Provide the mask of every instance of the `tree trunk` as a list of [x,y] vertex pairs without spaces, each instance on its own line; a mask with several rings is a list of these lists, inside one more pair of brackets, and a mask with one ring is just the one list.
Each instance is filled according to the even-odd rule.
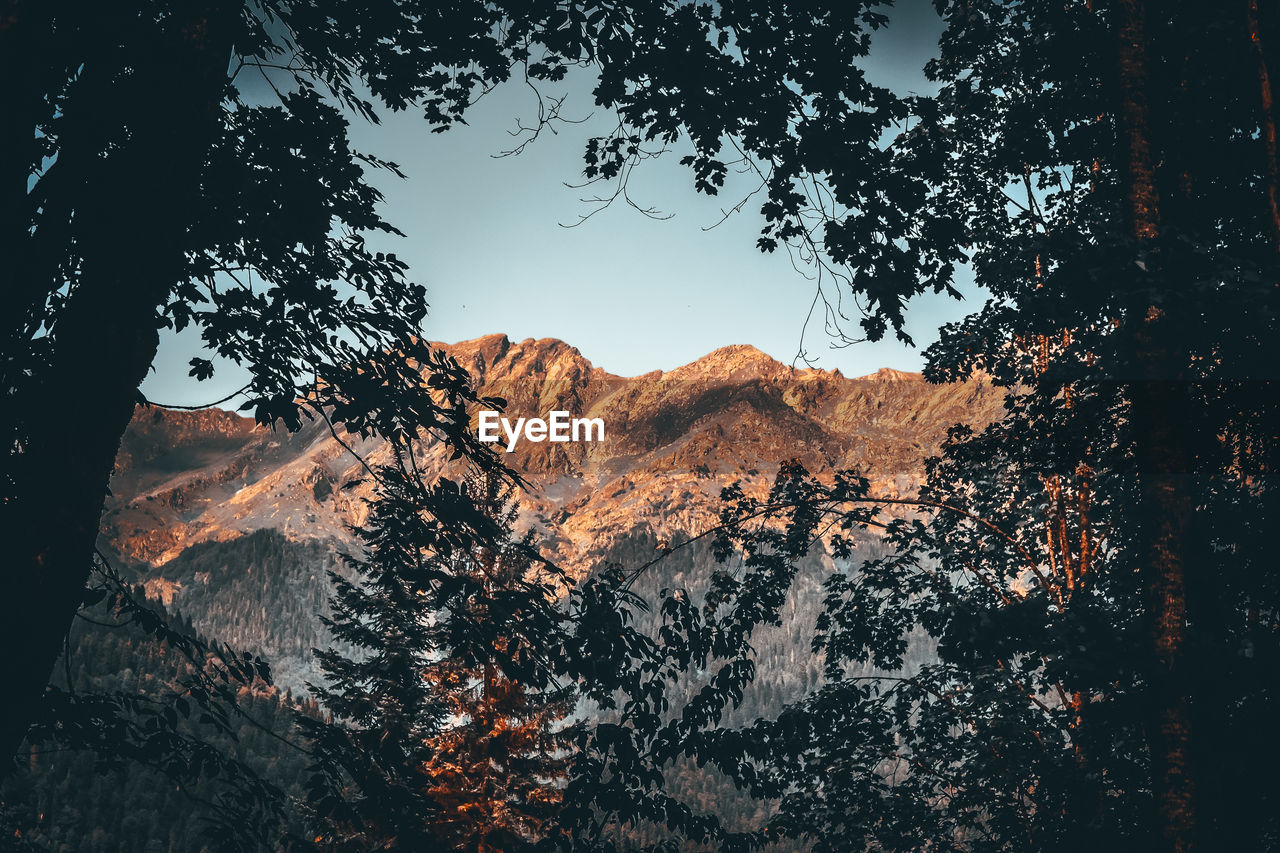
[[31,166],[38,156],[34,131],[43,104],[40,95],[40,56],[48,47],[45,38],[49,28],[48,5],[28,0],[0,0],[0,81],[0,151],[0,261],[3,265],[5,308],[0,324],[0,379],[5,389],[13,382],[18,365],[9,359],[20,350],[23,327],[28,324],[26,307],[32,302],[32,283],[28,275],[28,242],[31,214],[27,185]]
[[185,274],[188,224],[200,198],[202,163],[221,126],[221,103],[236,13],[235,5],[202,4],[159,26],[138,17],[128,40],[113,43],[83,61],[78,103],[94,114],[115,116],[114,129],[126,128],[125,142],[103,159],[108,128],[68,113],[67,130],[59,142],[60,165],[74,170],[65,185],[74,189],[74,255],[80,266],[67,302],[53,317],[50,354],[35,375],[24,381],[13,398],[21,449],[8,455],[11,498],[0,511],[11,549],[6,591],[10,605],[0,625],[0,683],[5,684],[6,708],[0,719],[0,749],[12,757],[38,713],[41,697],[88,579],[108,482],[121,437],[133,413],[138,388],[158,351],[158,313],[173,286]]
[[[1186,595],[1184,530],[1190,519],[1188,437],[1185,430],[1185,384],[1181,379],[1187,361],[1172,330],[1174,321],[1148,292],[1130,301],[1126,328],[1131,357],[1130,415],[1135,438],[1138,484],[1139,562],[1151,635],[1152,664],[1150,672],[1151,711],[1148,730],[1154,789],[1164,849],[1180,853],[1194,849],[1196,820],[1195,792],[1191,768],[1190,704],[1182,662],[1185,655],[1187,599]],[[1116,26],[1121,135],[1124,146],[1130,235],[1148,253],[1144,263],[1154,280],[1162,280],[1155,244],[1160,234],[1160,205],[1150,133],[1145,23],[1143,0],[1118,0]]]
[[1265,50],[1262,44],[1258,0],[1246,0],[1246,17],[1248,36],[1257,57],[1261,134],[1264,145],[1267,178],[1266,191],[1271,233],[1274,246],[1280,251],[1280,169],[1277,152],[1277,131],[1274,116],[1274,102]]

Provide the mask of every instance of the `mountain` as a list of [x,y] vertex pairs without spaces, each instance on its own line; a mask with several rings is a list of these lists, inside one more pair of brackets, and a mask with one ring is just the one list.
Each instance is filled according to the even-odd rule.
[[[715,523],[720,489],[738,479],[756,493],[767,489],[781,460],[797,458],[813,472],[858,467],[880,495],[910,495],[919,484],[925,458],[936,451],[949,426],[958,422],[983,424],[1000,415],[1002,394],[984,380],[944,386],[926,384],[920,375],[887,369],[857,379],[818,369],[794,369],[749,346],[726,346],[675,370],[622,378],[593,365],[569,344],[553,339],[513,341],[502,334],[442,346],[472,373],[481,393],[506,399],[506,419],[545,417],[555,409],[605,422],[604,440],[560,443],[520,441],[507,461],[529,479],[530,491],[522,500],[522,524],[537,528],[549,553],[579,575],[605,560],[636,566],[654,559],[660,543],[677,543]],[[101,546],[158,600],[184,613],[203,632],[261,652],[273,660],[281,683],[296,688],[310,675],[310,649],[327,641],[315,616],[326,607],[326,570],[354,543],[348,527],[364,520],[369,487],[361,464],[321,420],[290,436],[221,410],[191,412],[140,408],[123,440],[102,527]],[[643,586],[654,591],[673,582],[695,588],[710,569],[708,549],[679,550],[656,568]],[[431,474],[448,470],[444,448],[423,448],[422,463]],[[387,453],[376,440],[345,443],[374,463]],[[800,638],[778,638],[778,649],[794,662],[808,652]]]

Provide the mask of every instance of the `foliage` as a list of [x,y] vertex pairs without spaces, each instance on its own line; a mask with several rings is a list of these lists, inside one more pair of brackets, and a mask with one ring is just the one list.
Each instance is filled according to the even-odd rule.
[[[663,600],[658,644],[627,621],[638,606],[624,574],[609,569],[572,591],[564,614],[503,623],[552,663],[507,654],[511,680],[541,688],[552,673],[577,683],[605,714],[578,737],[561,841],[609,849],[601,818],[661,824],[695,842],[755,843],[669,796],[660,768],[682,757],[715,764],[754,791],[783,801],[761,836],[806,835],[820,845],[997,849],[1134,846],[1160,835],[1172,850],[1224,840],[1248,850],[1275,844],[1275,786],[1262,783],[1233,798],[1224,743],[1240,743],[1264,767],[1275,698],[1276,593],[1267,526],[1274,517],[1276,312],[1280,182],[1271,81],[1280,21],[1249,1],[1206,15],[1201,5],[937,0],[946,28],[932,74],[938,95],[903,98],[868,83],[859,65],[882,3],[669,2],[646,5],[298,4],[73,9],[26,2],[0,29],[8,86],[2,106],[20,132],[6,135],[0,253],[19,264],[3,341],[4,527],[25,533],[15,547],[20,608],[0,639],[14,649],[30,635],[41,654],[13,664],[18,701],[40,689],[80,590],[110,460],[155,347],[155,325],[197,326],[212,352],[250,368],[249,403],[261,420],[297,427],[302,410],[404,443],[427,430],[482,459],[466,427],[466,377],[414,339],[426,308],[397,258],[368,251],[363,235],[385,229],[360,166],[386,166],[349,151],[340,103],[362,115],[414,106],[439,128],[459,120],[474,97],[516,73],[539,85],[582,63],[600,69],[595,99],[619,117],[615,132],[586,143],[586,174],[623,194],[635,166],[683,137],[698,190],[715,193],[735,165],[758,178],[765,224],[759,248],[791,247],[852,291],[868,338],[901,331],[905,301],[925,290],[954,292],[955,266],[968,259],[989,300],[930,349],[930,378],[956,381],[981,370],[1010,392],[1007,419],[978,435],[955,432],[917,505],[928,517],[886,521],[854,472],[821,483],[790,467],[765,505],[729,492],[722,556],[743,558],[698,598],[678,589]],[[820,639],[830,682],[813,697],[743,733],[718,726],[753,676],[752,632],[777,620],[799,556],[815,541],[849,558],[837,531],[885,523],[899,553],[832,575]],[[382,805],[424,815],[417,740],[383,754],[358,726],[334,748],[361,761],[321,768],[322,789],[366,776],[374,794],[350,807],[319,796],[317,811],[336,826],[373,825]],[[419,547],[450,556],[484,528],[450,484],[396,497],[409,507],[428,501],[449,525],[390,521],[381,534],[406,574]],[[444,712],[403,673],[428,661],[387,656],[384,689],[403,691],[386,719],[407,737],[427,733]],[[118,367],[84,388],[97,438],[78,443],[66,390],[107,352]],[[388,635],[474,651],[487,647],[479,625],[442,639],[432,627],[387,619]],[[468,582],[412,575],[384,592],[407,603],[417,588],[451,600]],[[333,658],[357,724],[381,719],[375,697]],[[936,640],[939,660],[914,673],[895,671],[912,636]],[[251,103],[236,87],[246,68],[281,90],[272,104]],[[673,704],[670,690],[690,670],[707,673],[706,690]],[[140,222],[156,245],[139,256],[132,240]],[[210,358],[191,365],[197,379],[215,369]]]
[[[26,76],[20,118],[29,137],[10,163],[32,178],[16,209],[49,238],[33,241],[32,271],[10,320],[4,387],[21,392],[20,376],[37,377],[59,341],[57,318],[81,289],[95,287],[77,256],[97,244],[81,231],[95,219],[70,216],[83,191],[75,180],[94,177],[101,165],[60,155],[91,129],[92,148],[126,158],[157,98],[171,95],[163,63],[189,53],[226,51],[230,74],[190,96],[208,99],[214,127],[194,163],[199,180],[182,245],[156,247],[162,253],[180,249],[156,318],[176,330],[196,325],[211,353],[250,368],[249,407],[262,421],[296,422],[300,389],[310,388],[317,370],[328,384],[356,380],[349,367],[384,346],[407,344],[425,315],[424,289],[407,281],[402,261],[366,248],[366,234],[395,231],[375,213],[379,195],[364,181],[364,168],[397,168],[349,148],[344,110],[376,122],[378,109],[419,109],[435,131],[452,126],[481,93],[517,75],[542,85],[583,64],[600,71],[595,99],[618,116],[617,131],[587,144],[587,176],[609,180],[635,167],[648,144],[669,145],[686,135],[695,151],[686,158],[701,191],[716,192],[730,167],[716,156],[737,146],[769,166],[766,241],[771,245],[804,234],[802,184],[810,175],[832,175],[840,194],[857,194],[865,176],[887,170],[907,188],[910,177],[873,144],[903,114],[896,98],[842,59],[866,55],[868,31],[885,23],[875,1],[812,9],[800,4],[548,4],[541,6],[474,3],[439,10],[415,3],[388,3],[371,10],[342,4],[257,2],[176,9],[145,3],[108,14],[90,4],[41,9],[25,3],[11,30],[34,67]],[[170,44],[199,22],[211,43],[188,41],[144,61],[137,54],[145,45]],[[881,245],[881,291],[904,255]],[[211,357],[192,362],[192,376],[203,381],[217,368]],[[98,96],[120,85],[136,97],[132,103]],[[252,94],[265,85],[278,95],[261,102]],[[188,156],[161,149],[161,157]]]
[[[695,151],[685,158],[701,191],[716,191],[728,168],[717,156],[727,143],[764,153],[780,167],[770,185],[768,241],[805,235],[792,185],[809,155],[791,136],[812,104],[847,131],[820,155],[857,149],[870,168],[878,158],[866,145],[885,125],[857,107],[889,97],[843,60],[866,52],[865,28],[881,24],[872,1],[813,10],[806,4],[493,4],[277,2],[133,3],[120,7],[15,0],[0,26],[0,73],[13,82],[0,97],[7,128],[0,136],[0,246],[11,282],[0,337],[1,432],[8,449],[0,481],[4,527],[24,532],[15,542],[19,597],[32,605],[0,631],[3,643],[30,642],[34,654],[0,668],[14,695],[13,723],[0,727],[0,748],[11,750],[30,722],[82,587],[112,460],[159,345],[158,329],[198,329],[204,352],[191,360],[191,377],[204,381],[229,362],[248,371],[244,406],[262,422],[297,429],[303,417],[327,418],[354,434],[398,437],[425,430],[473,454],[475,440],[454,407],[422,393],[422,375],[447,398],[466,389],[419,338],[426,309],[424,288],[408,280],[403,261],[368,247],[368,235],[395,232],[377,213],[379,194],[365,181],[365,170],[398,167],[352,150],[348,141],[349,115],[376,122],[379,110],[417,109],[435,131],[462,121],[467,107],[490,88],[517,76],[536,86],[560,80],[575,66],[600,70],[595,99],[619,117],[616,131],[586,143],[587,177],[621,181],[652,149],[687,137]],[[539,114],[538,130],[560,119],[554,110]],[[95,382],[84,382],[86,364],[95,366]]]
[[[476,455],[461,409],[466,385],[420,341],[426,294],[396,257],[368,248],[370,234],[395,232],[377,213],[378,195],[365,181],[365,170],[398,168],[350,149],[348,115],[376,122],[378,111],[415,108],[436,131],[462,120],[467,107],[492,87],[517,76],[538,88],[583,65],[600,72],[594,99],[617,116],[616,129],[585,144],[587,179],[615,184],[616,200],[636,165],[684,138],[697,189],[716,193],[735,162],[750,168],[767,190],[761,247],[814,251],[811,217],[826,207],[808,194],[808,181],[828,174],[843,204],[889,212],[852,177],[875,173],[909,193],[926,193],[876,142],[903,113],[898,98],[868,81],[847,58],[866,55],[869,32],[885,23],[875,0],[858,3],[586,4],[456,4],[444,9],[421,3],[133,3],[120,8],[17,0],[0,27],[0,71],[12,81],[0,103],[9,120],[0,139],[0,249],[14,284],[0,337],[1,429],[9,450],[0,479],[4,527],[24,533],[15,543],[19,598],[31,603],[0,634],[4,644],[30,643],[34,653],[0,670],[14,694],[13,723],[2,728],[0,749],[16,745],[30,721],[81,590],[112,459],[158,345],[157,328],[198,330],[205,351],[191,361],[191,376],[204,381],[229,362],[249,371],[245,405],[260,421],[296,429],[304,416],[324,418],[354,434],[399,438],[426,431]],[[902,298],[926,287],[940,288],[956,253],[938,255],[916,234],[936,273],[919,284],[900,270],[907,258],[890,240],[857,255],[877,272],[861,284],[897,328]],[[560,120],[555,109],[539,114],[536,132]],[[887,327],[878,316],[867,321],[874,337]],[[98,369],[96,381],[83,383],[85,364]],[[137,234],[146,234],[147,251],[136,251]]]
[[[700,596],[676,589],[662,602],[663,628],[650,679],[624,706],[610,776],[623,795],[613,814],[625,825],[641,816],[728,849],[785,835],[810,840],[817,849],[1190,849],[1194,846],[1268,849],[1278,843],[1267,719],[1274,715],[1277,598],[1267,525],[1275,516],[1275,328],[1280,221],[1270,84],[1280,21],[1244,2],[1208,22],[1193,4],[1056,4],[943,2],[942,56],[929,66],[940,93],[910,100],[911,120],[883,142],[884,157],[911,174],[904,185],[863,170],[863,201],[826,224],[827,250],[854,260],[853,291],[875,271],[888,292],[902,284],[855,253],[886,244],[916,265],[911,282],[950,277],[929,259],[963,247],[989,300],[930,349],[927,376],[940,382],[983,377],[1008,389],[1006,417],[981,432],[955,429],[920,494],[909,500],[871,494],[856,471],[819,481],[792,465],[763,503],[729,489],[720,552],[727,566]],[[830,576],[814,651],[824,656],[827,683],[774,718],[738,730],[721,724],[753,678],[752,633],[778,619],[799,558],[819,545],[843,564]],[[713,764],[759,796],[781,800],[777,814],[748,840],[674,802],[644,812],[662,796],[662,772],[682,756]],[[895,553],[857,565],[847,541],[851,530],[883,527]],[[685,671],[703,678],[704,689],[687,702],[673,701],[671,688]],[[907,670],[903,654],[922,638],[937,646],[936,660]],[[873,305],[884,323],[893,318],[892,301]],[[929,233],[927,252],[912,241]]]
[[475,472],[460,484],[444,478],[428,486],[408,465],[388,465],[378,469],[378,488],[369,519],[357,532],[366,552],[349,558],[353,581],[330,572],[334,587],[333,616],[325,621],[335,638],[353,651],[328,650],[317,655],[326,681],[311,688],[333,722],[301,721],[317,752],[308,799],[319,830],[315,843],[328,850],[405,849],[511,850],[542,835],[555,811],[568,730],[561,722],[571,708],[573,693],[553,686],[547,641],[559,637],[564,616],[557,603],[565,581],[538,553],[531,537],[512,534],[516,508],[509,501],[511,486],[496,476]]

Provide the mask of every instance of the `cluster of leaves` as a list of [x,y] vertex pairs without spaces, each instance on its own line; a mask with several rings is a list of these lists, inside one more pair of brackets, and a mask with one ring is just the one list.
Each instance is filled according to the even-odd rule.
[[[1165,712],[1185,702],[1192,733],[1172,770],[1193,779],[1194,796],[1175,817],[1207,845],[1268,849],[1276,843],[1275,806],[1280,792],[1262,769],[1274,758],[1264,720],[1275,714],[1278,593],[1267,526],[1275,517],[1276,395],[1274,385],[1278,218],[1266,200],[1277,184],[1267,68],[1276,68],[1280,21],[1243,3],[1208,23],[1194,4],[1172,3],[1146,13],[1147,78],[1127,79],[1114,54],[1122,4],[943,3],[942,56],[928,67],[940,94],[910,101],[915,121],[894,137],[885,155],[929,190],[914,196],[862,169],[863,192],[892,209],[874,235],[863,231],[877,207],[867,205],[825,233],[850,248],[888,243],[915,265],[908,287],[880,269],[878,313],[892,323],[894,298],[934,274],[951,279],[928,258],[964,247],[989,300],[976,314],[946,328],[928,354],[931,380],[967,381],[976,373],[1008,390],[1005,418],[981,430],[957,427],[913,500],[874,496],[853,472],[820,481],[786,466],[766,502],[729,490],[721,555],[746,573],[723,572],[698,601],[679,589],[665,599],[659,649],[671,683],[680,671],[709,672],[706,689],[684,708],[669,709],[656,685],[625,704],[614,778],[631,781],[636,801],[678,754],[713,764],[759,796],[780,799],[776,818],[747,840],[673,807],[644,814],[697,841],[716,837],[725,848],[792,835],[823,849],[1148,849],[1169,830]],[[827,683],[811,697],[745,730],[724,730],[719,721],[752,677],[751,632],[779,615],[798,560],[818,541],[836,561],[813,650],[824,657]],[[1137,85],[1152,109],[1140,141],[1151,146],[1158,197],[1142,198],[1143,215],[1162,220],[1158,236],[1135,234],[1125,93]],[[848,530],[882,528],[895,553],[853,566]],[[1174,518],[1153,514],[1152,488],[1165,489],[1190,510]],[[1185,590],[1160,586],[1161,560],[1186,560]],[[1181,538],[1180,555],[1152,553],[1149,542],[1172,526]],[[913,514],[893,519],[882,512],[904,503]],[[626,804],[616,814],[627,822],[643,812]],[[1257,780],[1242,791],[1229,781],[1242,776]],[[848,253],[858,271],[876,269]]]

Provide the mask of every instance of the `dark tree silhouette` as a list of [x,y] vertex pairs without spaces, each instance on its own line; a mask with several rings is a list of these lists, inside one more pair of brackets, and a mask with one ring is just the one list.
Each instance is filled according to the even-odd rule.
[[[667,599],[666,660],[708,672],[706,692],[657,721],[650,700],[623,717],[632,754],[669,763],[690,752],[782,804],[762,834],[808,837],[821,849],[1221,849],[1269,849],[1277,843],[1273,740],[1265,729],[1277,696],[1277,586],[1269,532],[1276,519],[1275,463],[1280,405],[1275,386],[1278,260],[1272,70],[1280,31],[1274,11],[1246,1],[1221,8],[1209,23],[1200,4],[945,2],[941,57],[928,67],[941,91],[904,104],[913,116],[877,147],[891,170],[859,173],[864,201],[833,195],[823,233],[829,261],[849,263],[848,284],[873,299],[869,331],[894,314],[883,296],[905,290],[874,261],[880,252],[900,259],[912,281],[951,281],[933,259],[964,249],[990,299],[973,315],[946,328],[929,354],[928,378],[942,382],[985,376],[1008,390],[1007,417],[979,434],[956,430],[917,500],[871,495],[856,471],[820,482],[791,467],[762,505],[730,491],[723,554],[742,556],[747,571],[722,573],[702,602],[681,594]],[[747,732],[716,731],[719,715],[752,676],[750,631],[777,618],[798,558],[818,542],[852,564],[832,574],[818,636],[829,683],[810,699]],[[858,529],[885,526],[898,553],[862,565],[850,541]],[[637,757],[631,793],[647,791]]]
[[426,769],[433,753],[430,743],[446,722],[447,709],[425,675],[439,653],[426,602],[434,583],[440,581],[440,569],[431,564],[432,546],[441,536],[438,520],[423,514],[424,490],[383,470],[384,482],[367,524],[358,532],[369,554],[348,558],[355,575],[354,583],[330,572],[334,588],[332,617],[325,620],[336,640],[358,651],[356,658],[333,649],[316,653],[325,681],[311,690],[332,719],[328,724],[301,719],[318,757],[309,795],[319,829],[315,841],[334,850],[435,850],[430,824],[437,807],[427,793],[432,780]]

